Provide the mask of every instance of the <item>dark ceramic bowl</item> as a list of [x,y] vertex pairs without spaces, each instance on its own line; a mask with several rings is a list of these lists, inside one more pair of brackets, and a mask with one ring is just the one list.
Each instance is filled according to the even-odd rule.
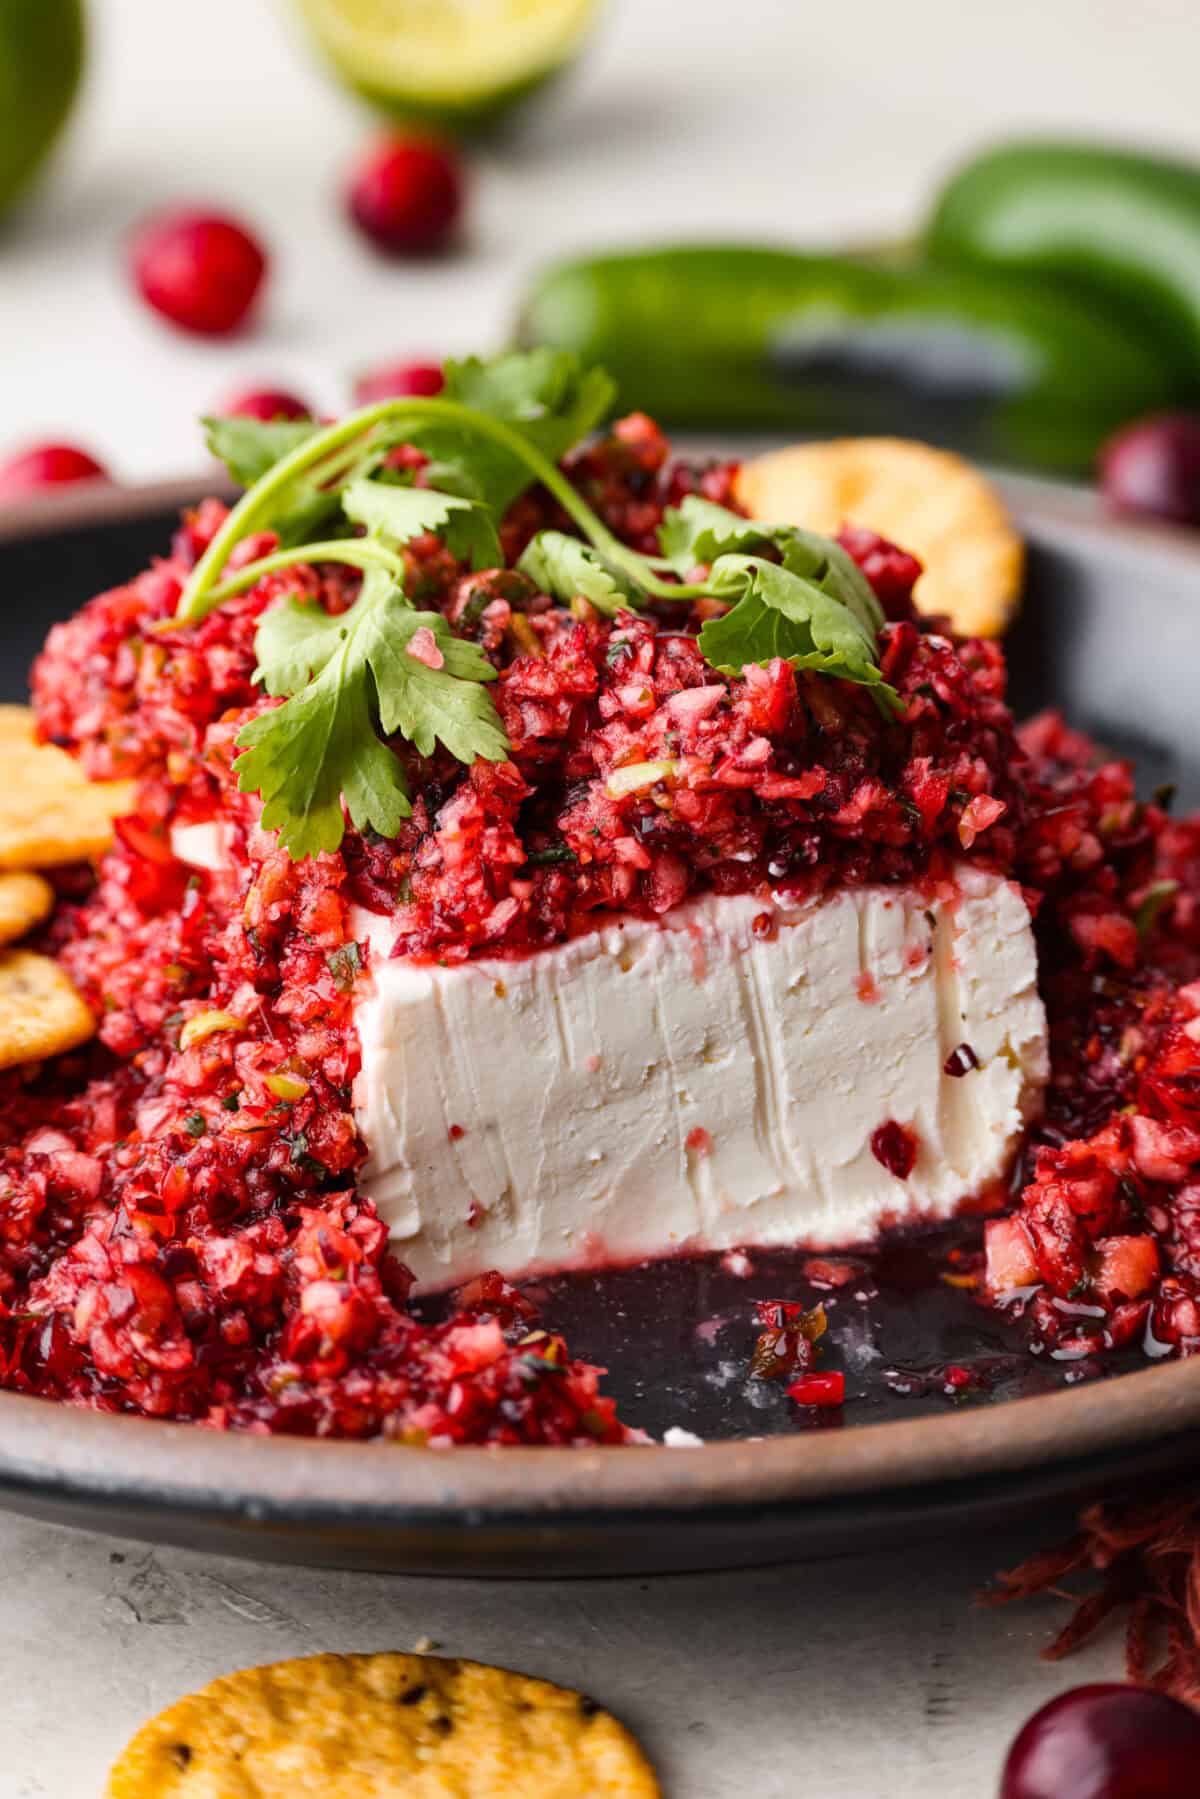
[[[1064,1387],[1065,1370],[1038,1367],[969,1299],[911,1274],[923,1252],[910,1241],[890,1256],[874,1309],[837,1312],[830,1335],[849,1368],[852,1398],[835,1429],[744,1376],[752,1303],[800,1277],[788,1258],[755,1258],[755,1276],[740,1283],[710,1259],[552,1282],[545,1303],[578,1352],[605,1364],[626,1416],[658,1434],[674,1423],[708,1438],[703,1447],[570,1450],[437,1451],[217,1435],[200,1429],[92,1414],[0,1393],[0,1502],[42,1518],[261,1557],[387,1569],[535,1575],[673,1570],[757,1563],[975,1525],[1161,1474],[1200,1453],[1200,1361],[1149,1368],[1133,1358],[1087,1384]],[[1200,803],[1200,540],[1101,522],[1079,496],[1014,485],[1010,493],[1032,550],[1026,610],[1009,643],[1015,705],[1021,714],[1051,702],[1107,744],[1136,757],[1147,789],[1174,780],[1183,803]],[[199,489],[71,492],[0,518],[0,698],[23,698],[26,669],[49,624],[103,586],[119,582],[167,544],[175,508]],[[982,1355],[1000,1370],[986,1402],[952,1409],[934,1378],[923,1397],[900,1397],[879,1377],[884,1367],[925,1368]],[[717,1334],[694,1328],[718,1316]]]

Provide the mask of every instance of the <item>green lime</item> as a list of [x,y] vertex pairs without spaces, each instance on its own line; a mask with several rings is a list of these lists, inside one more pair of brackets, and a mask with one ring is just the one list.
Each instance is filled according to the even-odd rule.
[[81,0],[0,0],[0,213],[7,208],[37,172],[68,115],[82,74],[84,55],[84,25]]
[[558,72],[575,56],[600,10],[601,0],[298,0],[323,50],[347,82],[387,112],[397,117],[422,119],[457,132],[485,128]]

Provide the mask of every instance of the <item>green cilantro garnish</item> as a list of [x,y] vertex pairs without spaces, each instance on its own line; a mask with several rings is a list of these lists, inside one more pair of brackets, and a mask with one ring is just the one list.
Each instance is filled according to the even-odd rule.
[[541,591],[565,602],[580,595],[604,615],[613,616],[621,609],[635,609],[644,602],[644,592],[622,568],[604,558],[601,552],[577,538],[554,530],[545,530],[534,537],[516,565]]
[[362,958],[358,943],[352,939],[327,954],[326,961],[339,991],[346,992],[351,990],[362,965]]
[[1165,879],[1154,883],[1146,889],[1135,913],[1134,921],[1139,941],[1145,943],[1157,926],[1161,916],[1179,891],[1179,882],[1171,879]]
[[[177,608],[176,622],[194,622],[271,571],[300,563],[350,564],[364,574],[359,596],[345,613],[332,617],[318,603],[289,598],[265,612],[256,635],[257,680],[280,705],[257,714],[239,733],[238,787],[263,797],[262,820],[294,858],[337,848],[348,816],[355,827],[392,837],[411,811],[403,764],[388,740],[402,739],[427,757],[439,744],[459,761],[502,760],[510,748],[486,686],[497,672],[478,648],[454,636],[441,614],[415,608],[404,545],[429,532],[475,570],[503,566],[498,525],[523,490],[538,482],[560,506],[580,535],[551,530],[536,534],[518,564],[541,590],[564,602],[581,596],[604,614],[707,597],[727,601],[728,612],[707,621],[697,641],[710,665],[729,675],[773,658],[868,687],[885,716],[900,704],[878,669],[876,638],[884,618],[869,584],[841,546],[814,534],[746,519],[692,495],[663,520],[658,558],[639,554],[612,534],[557,466],[568,450],[598,424],[614,398],[610,378],[563,352],[535,351],[449,364],[442,396],[385,400],[326,428],[310,422],[207,421],[209,444],[248,488],[193,570]],[[275,532],[282,547],[226,576],[230,552],[260,529]],[[389,452],[400,444],[417,445],[428,459],[417,487],[409,471],[388,466]]]
[[198,1139],[206,1133],[207,1124],[203,1114],[196,1112],[187,1117],[184,1121],[184,1129],[189,1136]]
[[[455,639],[440,614],[414,610],[396,580],[383,569],[371,569],[352,608],[334,617],[315,604],[291,599],[265,616],[256,641],[259,678],[270,694],[291,694],[283,706],[260,713],[238,734],[237,743],[245,752],[237,764],[239,790],[263,795],[263,827],[278,830],[281,843],[295,859],[338,847],[344,832],[343,801],[355,828],[391,837],[411,811],[402,763],[377,734],[376,719],[385,736],[401,735],[427,756],[439,741],[460,761],[504,760],[509,746],[484,684],[497,673],[477,646]],[[421,632],[438,667],[418,655],[417,633]]]

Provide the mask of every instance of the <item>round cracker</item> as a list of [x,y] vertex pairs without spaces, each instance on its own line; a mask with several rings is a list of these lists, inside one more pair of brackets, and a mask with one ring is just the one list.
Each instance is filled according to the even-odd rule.
[[955,633],[966,636],[1001,636],[1017,610],[1024,574],[1024,547],[998,494],[979,472],[959,456],[911,439],[848,438],[789,447],[751,460],[740,468],[734,485],[738,502],[751,516],[774,523],[794,523],[828,535],[849,524],[871,528],[920,559],[924,571],[913,593],[921,612],[948,615]]
[[90,782],[70,755],[56,746],[36,743],[33,736],[34,715],[29,708],[0,704],[0,870],[52,867],[97,858],[112,844],[112,819],[131,809],[136,788],[130,781]]
[[79,1046],[96,1033],[96,1019],[59,964],[50,957],[22,949],[0,950],[0,1069],[41,1060]]
[[368,1655],[319,1655],[253,1668],[219,1678],[149,1721],[132,1740],[111,1771],[106,1799],[597,1799],[658,1799],[660,1790],[652,1769],[633,1737],[613,1718],[580,1695],[543,1681],[476,1662],[398,1653]]
[[49,915],[54,905],[54,890],[41,875],[25,870],[0,872],[0,946],[19,940]]

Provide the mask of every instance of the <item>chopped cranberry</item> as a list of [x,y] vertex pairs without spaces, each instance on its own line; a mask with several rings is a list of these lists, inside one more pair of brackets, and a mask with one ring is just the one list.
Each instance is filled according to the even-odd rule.
[[810,1372],[789,1383],[787,1390],[788,1396],[798,1405],[822,1407],[839,1407],[845,1402],[845,1374],[835,1370],[826,1372]]
[[1157,414],[1123,428],[1101,450],[1099,465],[1100,490],[1111,509],[1121,514],[1149,516],[1187,525],[1200,525],[1200,416],[1181,414]]
[[303,420],[313,416],[313,409],[295,395],[285,390],[261,389],[239,390],[217,409],[221,416],[238,416],[268,422],[283,420]]
[[900,1180],[906,1180],[912,1172],[916,1162],[919,1149],[919,1139],[912,1130],[892,1120],[888,1120],[874,1131],[870,1140],[872,1152],[879,1163]]
[[393,255],[424,255],[445,248],[458,224],[463,202],[463,178],[458,158],[450,147],[427,138],[390,137],[373,146],[352,173],[347,194],[349,210],[356,224],[378,249]]
[[1052,1700],[1027,1721],[1014,1742],[1005,1765],[999,1799],[1185,1799],[1200,1791],[1200,1718],[1190,1708],[1161,1693],[1130,1685],[1100,1683],[1076,1688]]
[[180,329],[200,335],[227,335],[245,322],[258,296],[267,270],[267,255],[247,230],[229,217],[199,211],[182,210],[157,216],[142,226],[132,242],[131,259],[135,282],[146,303]]
[[82,481],[108,478],[105,468],[86,452],[67,444],[48,443],[33,447],[0,465],[0,497],[9,497],[37,491],[46,487]]
[[959,1078],[978,1069],[980,1065],[976,1054],[970,1044],[962,1042],[948,1056],[943,1065],[943,1071],[948,1077]]
[[418,362],[401,362],[381,365],[364,373],[355,380],[354,398],[357,405],[366,405],[392,398],[415,397],[436,397],[444,389],[445,381],[442,368],[438,364]]

